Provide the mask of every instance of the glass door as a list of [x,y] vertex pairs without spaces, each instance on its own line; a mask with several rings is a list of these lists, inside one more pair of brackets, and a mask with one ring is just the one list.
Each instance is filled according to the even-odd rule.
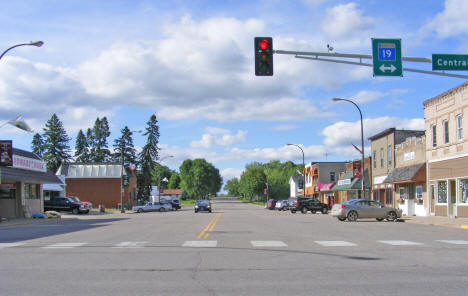
[[457,215],[457,211],[456,192],[456,180],[452,179],[453,180],[449,180],[449,190],[448,195],[449,193],[448,204],[448,215],[453,217]]
[[435,213],[435,187],[434,185],[430,185],[430,213],[433,214]]

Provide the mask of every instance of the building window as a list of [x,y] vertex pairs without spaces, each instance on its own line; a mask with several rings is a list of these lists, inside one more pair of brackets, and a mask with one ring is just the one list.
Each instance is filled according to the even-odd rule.
[[435,147],[437,146],[437,138],[436,125],[433,125],[432,128],[432,146]]
[[406,188],[404,187],[399,187],[399,197],[402,199],[407,199],[406,192]]
[[377,167],[376,162],[376,152],[374,149],[373,154],[373,165],[374,169]]
[[439,181],[438,184],[438,203],[447,203],[447,182],[445,181]]
[[384,166],[384,148],[381,148],[380,151],[380,163],[382,169]]
[[390,144],[388,147],[388,165],[392,165],[392,147]]
[[459,202],[462,203],[468,203],[468,179],[461,179],[459,182]]
[[456,117],[457,121],[457,138],[458,140],[462,140],[463,138],[463,133],[462,116],[460,115]]
[[447,120],[443,122],[444,134],[444,142],[445,144],[449,143],[449,124]]
[[39,199],[38,189],[39,185],[35,184],[24,183],[24,197],[27,199]]
[[16,191],[14,185],[6,184],[1,184],[0,189],[0,199],[15,199],[16,197],[15,195]]
[[422,199],[423,197],[423,187],[421,186],[416,186],[416,199]]
[[330,182],[335,182],[335,172],[330,172]]

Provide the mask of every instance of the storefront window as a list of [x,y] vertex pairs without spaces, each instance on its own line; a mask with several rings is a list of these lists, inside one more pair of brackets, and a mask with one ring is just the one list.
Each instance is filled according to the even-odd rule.
[[348,197],[348,201],[351,200],[359,198],[358,193],[358,191],[356,190],[352,190],[354,191],[348,191],[347,193]]
[[1,187],[0,188],[0,199],[14,199],[15,197],[15,189],[11,187],[3,186]]
[[386,198],[385,198],[387,206],[388,205],[394,204],[393,203],[393,190],[391,189],[386,189],[385,194]]
[[461,179],[459,182],[459,202],[462,203],[468,203],[468,179]]
[[447,182],[445,181],[442,181],[438,182],[438,203],[447,203]]
[[399,195],[401,199],[405,199],[407,198],[406,193],[406,188],[404,187],[400,187],[399,190]]
[[24,195],[26,199],[39,199],[38,189],[39,185],[35,184],[31,184],[25,183],[24,186]]
[[423,197],[423,187],[421,186],[416,186],[416,198],[418,199],[422,199]]

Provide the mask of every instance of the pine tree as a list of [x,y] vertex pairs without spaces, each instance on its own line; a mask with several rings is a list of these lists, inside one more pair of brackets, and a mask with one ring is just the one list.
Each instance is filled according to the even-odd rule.
[[43,157],[42,156],[44,152],[44,142],[41,135],[38,133],[36,133],[33,137],[32,143],[31,144],[32,152],[41,157]]
[[114,146],[113,144],[114,149],[113,160],[120,163],[122,161],[121,157],[122,153],[122,145],[123,147],[123,152],[124,166],[128,166],[128,165],[136,163],[136,150],[133,143],[132,133],[126,125],[121,131],[122,134],[121,137],[114,140]]
[[159,141],[159,129],[158,122],[156,117],[157,116],[153,114],[147,124],[148,125],[145,130],[144,136],[147,136],[147,143],[139,154],[139,164],[140,174],[138,182],[138,198],[142,200],[147,200],[151,192],[151,183],[153,169],[155,164],[159,157],[159,149],[158,145]]
[[44,130],[44,149],[43,158],[47,165],[50,170],[55,173],[62,163],[65,163],[72,158],[71,157],[68,143],[70,139],[66,133],[62,123],[59,119],[56,114],[53,114],[51,118],[47,121],[46,126],[43,130]]
[[82,130],[80,129],[77,136],[76,140],[75,149],[75,155],[74,155],[77,162],[81,162],[85,163],[89,161],[90,156],[89,152],[89,148],[87,139],[84,134]]
[[89,139],[90,141],[91,154],[90,159],[93,162],[104,162],[110,160],[111,156],[110,150],[108,148],[107,139],[110,135],[109,125],[106,116],[101,119],[97,118],[91,134]]

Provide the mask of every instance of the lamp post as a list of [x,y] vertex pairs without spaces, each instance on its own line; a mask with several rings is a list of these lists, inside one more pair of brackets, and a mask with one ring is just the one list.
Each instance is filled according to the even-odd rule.
[[[124,171],[124,151],[125,147],[124,142],[124,135],[122,135],[121,142],[120,141],[121,157],[121,213],[125,213],[124,204],[123,206],[124,196],[124,185],[123,181]],[[143,131],[141,130],[138,130],[134,131],[129,131],[130,136],[133,132],[137,133],[141,133]]]
[[287,146],[294,146],[298,147],[301,151],[302,152],[303,168],[303,174],[302,172],[303,178],[303,185],[304,197],[306,196],[305,183],[306,185],[305,178],[305,167],[304,152],[303,150],[299,145],[295,144],[287,144]]
[[0,59],[10,50],[17,47],[22,46],[33,46],[40,47],[45,43],[42,41],[35,41],[37,42],[24,43],[15,45],[7,49],[0,55]]
[[[158,203],[160,203],[160,198],[161,190],[160,185],[161,187],[161,173],[159,170],[158,177],[159,177],[158,180]],[[172,158],[175,156],[171,155],[167,155],[169,156],[162,157],[159,162],[160,166],[162,161],[168,158]],[[163,181],[166,180],[167,183],[167,178],[164,178]]]
[[365,197],[364,186],[364,147],[363,128],[363,124],[362,113],[359,107],[356,103],[352,101],[347,99],[338,98],[334,98],[331,100],[335,102],[342,101],[346,101],[352,103],[358,110],[360,114],[361,132],[361,153],[362,157],[361,172],[361,188],[363,196],[361,197],[363,198]]

